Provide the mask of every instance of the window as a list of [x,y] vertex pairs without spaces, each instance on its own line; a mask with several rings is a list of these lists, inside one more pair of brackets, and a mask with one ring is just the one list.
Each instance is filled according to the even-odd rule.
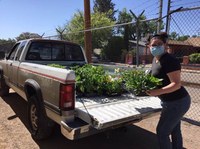
[[37,42],[33,42],[30,47],[30,48],[26,57],[27,60],[51,60],[51,44],[49,43]]
[[82,51],[81,47],[77,45],[61,43],[57,42],[58,43],[52,42],[37,42],[37,41],[32,43],[26,57],[26,60],[35,60],[60,61],[83,61],[85,60]]
[[65,49],[64,44],[53,44],[52,47],[52,59],[55,60],[65,60]]
[[18,44],[15,44],[10,53],[8,57],[9,60],[14,60],[15,55],[20,43],[16,43]]
[[77,61],[84,61],[84,57],[82,51],[82,50],[79,46],[73,45],[66,45],[65,50],[65,54],[66,60]]
[[16,56],[15,60],[19,60],[21,53],[23,49],[24,48],[27,41],[23,41],[20,45],[17,53]]

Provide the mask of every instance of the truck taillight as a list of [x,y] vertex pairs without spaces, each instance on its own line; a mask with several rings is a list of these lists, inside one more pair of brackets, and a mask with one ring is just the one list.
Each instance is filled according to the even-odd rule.
[[61,110],[73,110],[75,106],[75,88],[74,84],[68,84],[66,85],[61,85],[60,90],[60,106]]

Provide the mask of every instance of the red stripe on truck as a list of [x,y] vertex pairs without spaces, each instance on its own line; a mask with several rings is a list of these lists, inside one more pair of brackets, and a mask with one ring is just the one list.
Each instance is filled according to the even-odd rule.
[[74,80],[67,80],[63,79],[50,75],[49,75],[42,73],[30,70],[30,69],[21,68],[19,67],[20,70],[25,71],[32,72],[30,73],[41,75],[46,77],[51,78],[55,80],[61,81],[63,83],[73,83],[76,81]]

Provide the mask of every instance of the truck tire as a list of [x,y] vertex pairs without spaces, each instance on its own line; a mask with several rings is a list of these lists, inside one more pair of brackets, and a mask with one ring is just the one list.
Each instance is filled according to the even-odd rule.
[[37,99],[36,96],[33,96],[29,99],[28,104],[28,120],[32,137],[36,140],[40,140],[45,139],[51,135],[53,130],[54,122],[49,119],[48,118],[45,113],[44,110]]
[[6,96],[9,94],[9,88],[6,84],[4,79],[3,78],[1,74],[0,83],[0,96],[3,96],[1,97]]

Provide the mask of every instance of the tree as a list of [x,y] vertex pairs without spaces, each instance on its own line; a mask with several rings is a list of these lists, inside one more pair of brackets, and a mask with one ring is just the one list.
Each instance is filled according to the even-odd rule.
[[24,32],[22,33],[17,37],[16,38],[17,41],[26,39],[35,38],[43,38],[41,36],[36,33]]
[[175,40],[178,38],[179,34],[175,33],[177,32],[172,32],[170,35],[170,39]]
[[113,62],[121,62],[121,60],[122,50],[124,46],[124,42],[122,37],[118,36],[114,36],[110,39],[109,39],[108,43],[103,51],[102,55],[103,59],[108,59],[112,61]]
[[185,36],[180,36],[176,39],[179,41],[185,41],[186,40],[191,36],[187,35],[183,35]]
[[[96,12],[91,14],[91,28],[95,30],[92,30],[92,48],[101,48],[105,46],[107,42],[108,38],[112,36],[112,28],[97,29],[101,27],[114,25],[114,22],[105,15],[107,14],[103,13]],[[83,46],[84,46],[84,19],[83,12],[79,11],[77,12],[76,12],[71,20],[66,24],[65,28],[66,28],[63,36],[64,38],[65,39],[79,44]]]
[[13,39],[9,38],[10,39],[0,39],[0,45],[9,44],[7,43],[12,43],[17,42]]
[[180,41],[184,41],[186,40],[191,36],[187,35],[181,36],[177,33],[175,31],[170,34],[170,39]]
[[72,41],[72,42],[80,44],[82,46],[84,46],[84,30],[83,32],[84,28],[84,16],[82,11],[78,10],[73,16],[71,20],[64,25],[65,30],[60,27],[59,26],[60,30],[64,30],[63,38],[66,40]]
[[[136,20],[131,13],[127,12],[126,8],[123,9],[123,10],[119,12],[118,19],[118,23],[127,23],[132,21],[135,22],[135,23],[121,26],[119,27],[118,32],[124,37],[125,47],[128,51],[129,40],[135,40],[137,39],[136,35]],[[139,19],[138,28],[139,26],[139,37],[137,38],[142,39],[140,38],[145,37],[149,34],[152,34],[156,32],[157,28],[157,26],[156,22],[152,21],[144,21],[146,20],[146,16],[145,15],[141,15],[138,19]],[[162,23],[162,28],[163,30],[164,26]]]
[[0,39],[0,59],[4,58],[5,57],[5,53],[8,53],[11,49],[15,43],[16,41],[16,40],[9,38],[10,39],[5,40],[7,39]]
[[114,17],[114,16],[117,11],[118,10],[114,10],[115,4],[111,2],[113,1],[111,0],[94,0],[94,5],[93,9],[95,13],[96,12],[104,13],[108,16],[107,17],[114,21],[117,19]]
[[[124,43],[125,47],[124,47],[127,51],[129,47],[129,40],[131,37],[131,26],[129,25],[123,25],[125,26],[121,26],[118,28],[118,32],[122,34],[124,38]],[[119,24],[130,22],[131,22],[133,18],[131,14],[127,12],[126,8],[123,9],[123,10],[119,12],[118,21]]]

